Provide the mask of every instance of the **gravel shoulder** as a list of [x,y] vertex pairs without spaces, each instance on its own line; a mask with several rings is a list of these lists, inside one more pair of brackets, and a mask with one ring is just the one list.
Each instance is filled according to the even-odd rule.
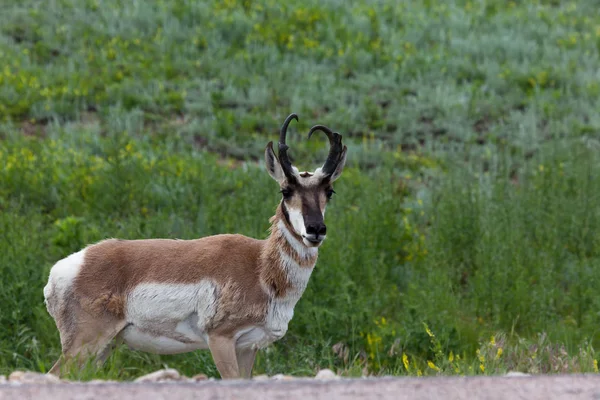
[[384,378],[319,380],[315,379],[231,381],[208,380],[196,382],[136,383],[110,383],[86,384],[78,383],[50,384],[9,383],[0,385],[0,400],[9,399],[40,399],[81,400],[102,398],[103,400],[114,399],[124,400],[161,399],[196,399],[200,398],[221,399],[283,399],[287,400],[302,399],[368,399],[377,398],[402,400],[437,399],[451,400],[456,399],[586,399],[600,399],[600,375],[555,375],[548,376],[492,377]]

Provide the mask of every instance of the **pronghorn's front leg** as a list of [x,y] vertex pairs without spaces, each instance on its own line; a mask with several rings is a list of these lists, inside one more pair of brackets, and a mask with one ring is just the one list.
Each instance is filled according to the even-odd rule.
[[240,374],[242,378],[252,378],[252,370],[254,363],[257,350],[252,348],[244,348],[242,349],[236,349],[237,362],[238,364]]
[[208,343],[213,359],[220,374],[222,379],[234,379],[240,377],[239,369],[236,355],[235,342],[234,338],[216,335],[210,335]]

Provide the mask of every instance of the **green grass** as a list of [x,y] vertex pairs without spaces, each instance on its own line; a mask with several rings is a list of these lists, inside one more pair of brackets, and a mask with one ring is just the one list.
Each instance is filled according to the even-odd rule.
[[[597,349],[600,345],[600,225],[599,84],[600,10],[594,1],[469,1],[431,2],[359,1],[189,1],[9,0],[0,5],[0,310],[0,374],[19,368],[47,371],[60,353],[59,335],[43,304],[42,290],[52,263],[89,243],[105,238],[196,237],[230,231],[263,238],[280,195],[260,162],[266,142],[277,139],[277,130],[286,114],[297,111],[301,121],[290,128],[291,155],[301,169],[314,168],[324,161],[328,149],[322,137],[307,141],[303,132],[321,122],[343,133],[350,159],[326,218],[330,233],[308,288],[297,307],[287,336],[258,356],[255,373],[308,375],[325,366],[350,376],[365,374],[492,374],[515,370],[537,373],[597,371]],[[185,373],[218,376],[208,352],[161,357],[119,348],[102,369],[71,373],[72,378],[128,379],[167,365]]]

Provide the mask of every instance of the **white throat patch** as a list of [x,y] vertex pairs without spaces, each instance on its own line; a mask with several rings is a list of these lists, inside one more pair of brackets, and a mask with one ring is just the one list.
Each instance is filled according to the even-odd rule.
[[301,258],[306,259],[311,258],[317,255],[318,251],[318,247],[308,247],[306,246],[295,238],[285,225],[284,221],[280,220],[277,226],[287,241],[297,253]]

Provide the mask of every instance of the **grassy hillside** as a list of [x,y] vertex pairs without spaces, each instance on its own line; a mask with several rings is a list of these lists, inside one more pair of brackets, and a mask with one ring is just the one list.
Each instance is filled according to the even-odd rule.
[[[600,9],[594,1],[460,1],[436,2],[356,1],[220,1],[7,0],[0,9],[0,374],[19,368],[47,371],[60,353],[59,335],[43,304],[42,290],[52,263],[89,243],[106,238],[191,238],[230,231],[264,238],[280,194],[260,161],[267,141],[276,140],[279,125],[290,112],[298,112],[301,121],[290,128],[291,157],[301,169],[313,169],[324,161],[328,149],[322,136],[306,141],[305,131],[318,122],[340,131],[349,149],[348,164],[327,214],[328,236],[312,279],[284,339],[258,355],[255,373],[309,374],[326,366],[347,374],[490,374],[513,370],[536,372],[597,371],[600,317],[600,206],[600,113]],[[126,380],[168,364],[188,374],[218,375],[208,352],[161,357],[119,348],[101,371],[73,372],[72,378],[107,377]]]

